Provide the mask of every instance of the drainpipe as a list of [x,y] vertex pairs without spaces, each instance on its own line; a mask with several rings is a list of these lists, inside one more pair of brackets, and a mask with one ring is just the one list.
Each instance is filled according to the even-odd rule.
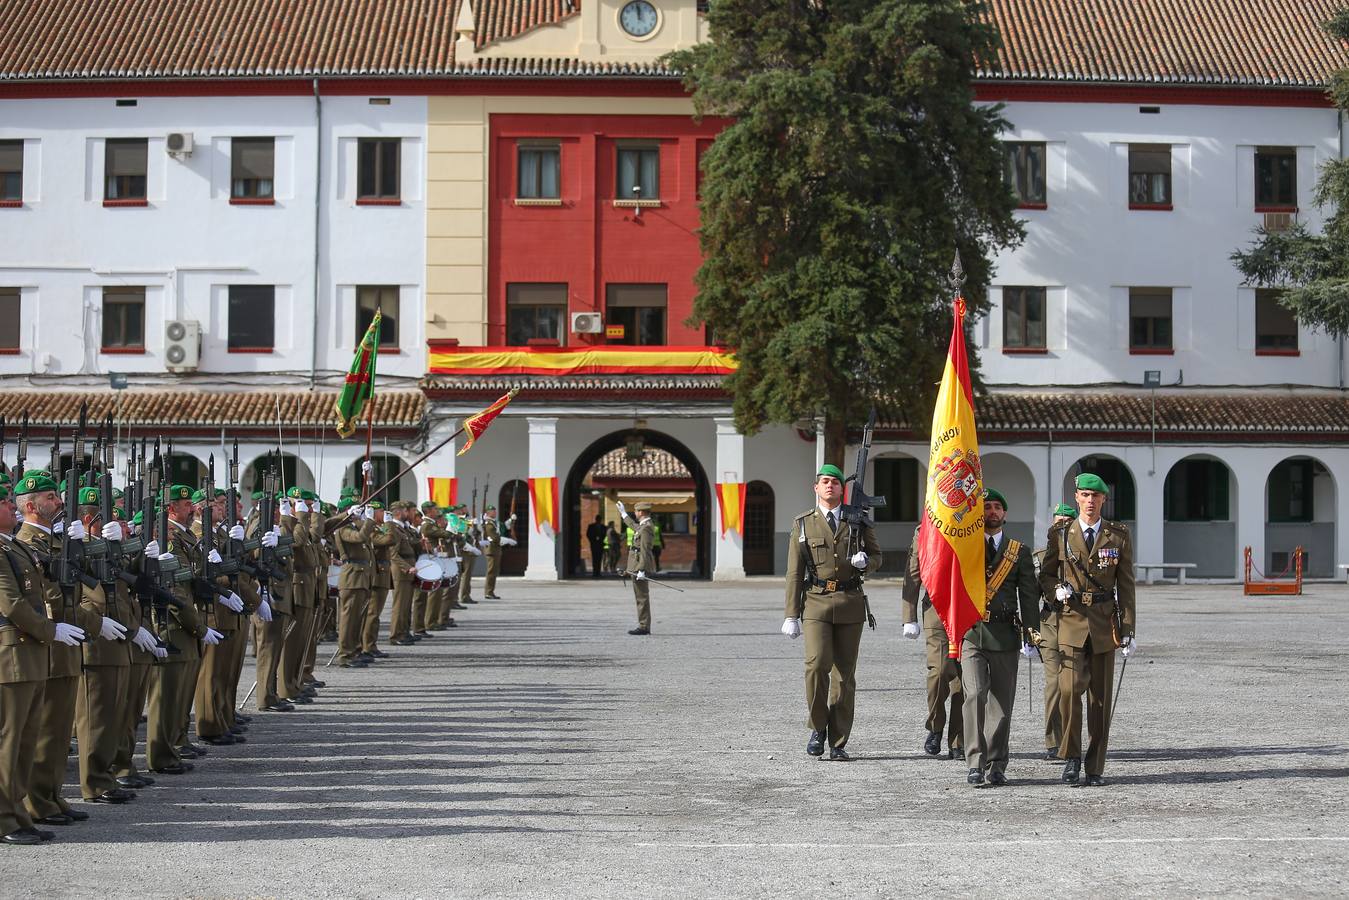
[[315,153],[314,243],[313,250],[313,301],[311,343],[311,363],[310,386],[311,391],[316,388],[317,374],[319,333],[321,240],[322,154],[323,139],[322,128],[322,105],[318,78],[312,80],[316,122]]

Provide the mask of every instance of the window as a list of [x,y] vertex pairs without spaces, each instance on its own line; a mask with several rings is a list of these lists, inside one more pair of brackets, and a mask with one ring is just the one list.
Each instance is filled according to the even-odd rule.
[[1188,459],[1177,463],[1167,475],[1164,493],[1164,519],[1168,521],[1226,521],[1229,517],[1229,479],[1227,466],[1218,460]]
[[1172,347],[1172,292],[1170,288],[1130,288],[1130,351],[1170,351]]
[[1170,208],[1172,201],[1171,158],[1171,145],[1136,144],[1129,147],[1129,206],[1135,208]]
[[1296,147],[1263,147],[1256,150],[1255,159],[1255,200],[1256,210],[1293,211],[1297,208],[1296,167]]
[[1042,142],[1006,142],[1005,146],[1005,179],[1023,207],[1041,207],[1046,205],[1047,201],[1045,172],[1046,144]]
[[144,139],[109,139],[105,145],[105,201],[143,203],[147,197],[148,140]]
[[518,149],[518,176],[517,199],[560,199],[560,147],[556,145],[539,145],[519,144]]
[[272,200],[274,195],[274,138],[234,138],[231,143],[231,200]]
[[1272,471],[1268,480],[1268,505],[1270,522],[1291,523],[1297,522],[1308,523],[1314,520],[1314,496],[1313,483],[1317,465],[1312,459],[1283,460]]
[[606,287],[606,326],[623,326],[623,337],[610,337],[607,343],[635,345],[661,345],[665,343],[667,293],[667,286],[663,284],[635,284],[621,285],[611,284]]
[[568,300],[568,285],[564,283],[516,283],[507,285],[507,345],[524,346],[532,340],[555,340],[561,345],[566,345]]
[[385,202],[396,203],[400,197],[400,139],[361,139],[358,143],[358,202]]
[[1281,304],[1282,291],[1278,290],[1261,289],[1256,291],[1255,317],[1256,321],[1256,335],[1255,348],[1257,352],[1280,353],[1296,353],[1298,349],[1298,326],[1296,318],[1293,313]]
[[0,287],[0,353],[12,354],[20,352],[21,320],[21,293],[18,287]]
[[104,287],[102,310],[102,348],[104,352],[143,352],[145,347],[145,289],[141,287]]
[[23,142],[18,140],[0,141],[0,203],[17,203],[22,201],[23,177]]
[[229,352],[272,352],[274,348],[275,316],[275,287],[268,285],[234,285],[229,287],[228,305],[227,348]]
[[1003,345],[1005,349],[1030,350],[1046,350],[1046,289],[1042,287],[1004,287],[1002,291],[1003,313]]
[[915,522],[918,517],[918,493],[919,481],[917,460],[912,458],[876,458],[875,463],[875,495],[886,498],[886,506],[873,509],[873,516],[877,522]]
[[659,147],[619,147],[617,158],[617,179],[615,196],[617,200],[653,200],[660,198],[659,165]]
[[400,287],[394,286],[361,286],[357,288],[357,296],[356,345],[359,345],[374,318],[377,309],[381,315],[379,348],[396,350],[399,346],[398,323]]

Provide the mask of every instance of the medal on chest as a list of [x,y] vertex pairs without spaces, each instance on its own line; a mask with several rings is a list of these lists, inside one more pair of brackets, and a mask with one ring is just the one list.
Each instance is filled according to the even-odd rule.
[[1105,570],[1113,566],[1118,564],[1119,554],[1119,549],[1111,547],[1102,547],[1097,550],[1096,559],[1096,568],[1099,570]]

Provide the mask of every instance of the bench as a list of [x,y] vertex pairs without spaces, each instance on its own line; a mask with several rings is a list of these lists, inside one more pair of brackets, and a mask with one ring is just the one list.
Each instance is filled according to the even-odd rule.
[[1161,563],[1155,564],[1135,563],[1136,569],[1142,572],[1144,584],[1153,585],[1159,572],[1164,581],[1165,569],[1177,569],[1177,583],[1184,586],[1187,582],[1187,571],[1199,567],[1195,563]]
[[1349,564],[1339,564],[1338,567],[1339,569],[1344,571],[1346,583],[1349,583]]

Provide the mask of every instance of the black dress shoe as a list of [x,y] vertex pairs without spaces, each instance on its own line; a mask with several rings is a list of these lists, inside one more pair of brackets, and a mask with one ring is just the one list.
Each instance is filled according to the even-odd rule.
[[349,661],[341,663],[341,668],[365,668],[369,666],[369,663],[363,659],[358,657]]
[[286,702],[297,705],[308,705],[313,703],[313,700],[309,697],[302,694],[296,697],[286,698]]
[[408,637],[410,638],[402,638],[392,641],[393,644],[399,646],[406,646],[413,645],[417,642],[414,638]]
[[247,726],[237,725],[229,728],[229,733],[235,736],[236,738],[243,735],[249,730]]
[[1081,764],[1081,758],[1072,758],[1067,760],[1061,777],[1064,783],[1072,784],[1076,784],[1079,779]]
[[825,733],[816,729],[811,731],[806,750],[807,753],[814,756],[822,756],[824,752]]
[[75,821],[72,817],[62,813],[57,813],[35,820],[42,824],[57,826],[69,826]]
[[933,732],[929,731],[924,743],[924,750],[928,755],[935,756],[939,755],[941,746],[941,736],[939,732]]
[[15,845],[36,845],[41,843],[42,839],[35,829],[19,829],[0,837],[0,842]]
[[967,783],[971,785],[981,786],[985,783],[985,779],[981,770],[974,768],[970,768],[967,777]]
[[315,679],[311,679],[305,682],[305,684],[314,688],[319,689],[327,686],[325,681]]
[[66,809],[62,811],[67,817],[76,822],[87,821],[90,817],[88,813],[80,810],[72,809]]
[[356,659],[363,660],[368,664],[374,662],[376,658],[373,654],[365,651],[361,651],[356,655]]
[[246,725],[252,722],[252,717],[244,714],[236,713],[235,718],[236,723]]
[[437,632],[446,630],[447,626],[443,624],[437,624],[428,626],[428,631],[433,631]]
[[97,803],[112,804],[116,805],[125,803],[134,798],[135,794],[119,789],[107,791],[90,799],[90,802]]
[[503,598],[493,593],[489,593],[484,595],[486,599],[491,599],[498,600]]
[[207,743],[214,746],[226,746],[235,744],[237,741],[233,734],[227,733],[222,735],[201,737]]
[[152,781],[146,782],[146,780],[138,776],[134,777],[129,776],[125,777],[119,777],[114,780],[120,787],[130,789],[137,789],[145,787],[154,782]]
[[48,841],[52,840],[57,836],[54,832],[42,829],[30,828],[27,831],[38,836],[41,841]]
[[851,757],[845,750],[843,747],[830,747],[829,758],[832,761],[851,761]]
[[315,699],[319,696],[317,690],[310,686],[305,685],[301,690],[300,695],[311,699]]
[[628,631],[628,635],[642,636],[651,634],[649,629],[642,628],[638,627],[640,628],[635,628]]
[[180,758],[191,760],[202,758],[205,754],[200,753],[195,750],[184,747],[179,747],[177,751]]
[[294,710],[294,705],[283,699],[266,706],[264,710],[275,712],[285,712]]
[[948,759],[953,760],[957,758],[964,759],[965,755],[963,748],[955,746],[950,746],[948,749]]
[[373,657],[383,659],[389,657],[389,654],[377,648],[369,652]]
[[456,628],[458,627],[457,623],[452,619],[447,621],[445,626],[447,629]]
[[475,605],[479,603],[479,601],[470,597],[462,601],[463,603],[468,604]]
[[429,639],[435,636],[430,634],[425,630],[421,630],[423,631],[414,632],[413,636],[418,639],[425,638]]
[[1008,784],[1007,778],[1003,772],[999,770],[993,770],[989,773],[988,782],[994,786],[1004,786]]
[[1084,786],[1105,786],[1108,782],[1100,775],[1087,774],[1085,777],[1083,782]]
[[1057,749],[1047,749],[1043,760],[1051,762],[1058,762],[1062,761],[1058,753]]
[[234,735],[234,743],[239,744],[247,743],[247,739],[241,735]]
[[181,775],[192,771],[194,767],[191,763],[181,762],[164,767],[151,769],[158,774]]
[[190,752],[195,753],[200,757],[208,756],[209,751],[204,747],[188,740],[185,744],[178,748],[180,756],[185,752]]

